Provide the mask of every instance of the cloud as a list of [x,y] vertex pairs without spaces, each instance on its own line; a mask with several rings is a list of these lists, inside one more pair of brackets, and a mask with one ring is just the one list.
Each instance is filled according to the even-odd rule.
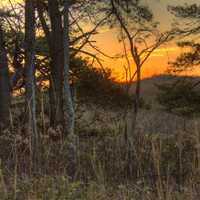
[[161,47],[163,48],[159,48],[154,51],[155,52],[177,52],[179,49],[179,47]]
[[168,54],[171,53],[175,53],[179,51],[179,48],[177,47],[161,47],[163,48],[159,48],[154,51],[151,55],[151,57],[165,57],[167,53]]
[[165,55],[161,53],[155,52],[153,53],[152,53],[150,57],[164,57]]

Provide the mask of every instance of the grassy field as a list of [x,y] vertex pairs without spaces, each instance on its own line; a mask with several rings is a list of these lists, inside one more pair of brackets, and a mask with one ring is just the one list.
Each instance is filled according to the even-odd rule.
[[[137,124],[134,139],[134,150],[132,148],[131,161],[127,159],[127,142],[125,136],[125,129],[124,124],[129,123],[128,119],[124,116],[124,110],[120,109],[114,111],[93,105],[77,106],[76,134],[78,135],[76,154],[77,158],[74,165],[74,169],[68,168],[70,157],[70,149],[65,149],[65,143],[59,136],[59,130],[52,130],[48,128],[49,121],[41,109],[38,115],[38,124],[40,128],[41,143],[39,169],[39,174],[26,173],[27,167],[29,164],[27,137],[23,129],[19,118],[17,124],[13,124],[13,130],[6,133],[7,137],[1,138],[1,142],[8,147],[1,150],[1,154],[3,154],[9,168],[5,168],[2,164],[0,170],[0,199],[5,200],[95,200],[198,200],[200,196],[200,118],[185,118],[164,112],[157,106],[153,106],[149,109],[141,109],[137,120]],[[154,79],[150,79],[143,82],[143,94],[148,96],[148,102],[154,103],[153,97],[155,96]],[[75,175],[73,179],[66,175],[69,170],[75,170]],[[15,110],[12,118],[18,118]],[[131,174],[128,170],[131,164],[132,169]]]

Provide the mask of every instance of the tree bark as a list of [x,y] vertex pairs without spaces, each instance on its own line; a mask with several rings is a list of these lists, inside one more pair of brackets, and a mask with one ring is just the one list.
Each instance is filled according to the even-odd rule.
[[[138,51],[136,47],[134,47],[134,52],[132,52],[132,56],[134,60],[135,60],[136,68],[137,72],[136,70],[136,85],[135,92],[134,103],[133,110],[134,114],[133,118],[131,134],[134,134],[134,132],[136,124],[138,113],[140,105],[140,101],[141,85],[141,67],[140,56],[138,55]],[[135,57],[133,57],[134,54]]]
[[26,0],[25,3],[25,42],[24,40],[25,46],[25,85],[26,107],[26,114],[28,119],[27,128],[31,141],[30,140],[31,147],[30,151],[31,155],[31,161],[33,165],[31,166],[34,171],[36,170],[37,161],[38,157],[38,135],[36,117],[36,104],[35,83],[35,44],[34,46],[35,40],[35,12],[34,1],[32,0]]
[[63,56],[63,34],[62,21],[62,17],[59,8],[59,4],[57,0],[48,0],[49,12],[51,24],[51,40],[50,49],[51,65],[50,63],[51,70],[50,91],[50,96],[51,118],[51,124],[55,127],[62,125],[63,121],[63,97],[62,99],[63,94],[62,90],[63,76],[64,54]]
[[77,160],[76,156],[77,150],[77,139],[74,133],[75,116],[73,104],[72,100],[72,96],[70,88],[69,71],[70,56],[69,43],[69,2],[68,0],[64,0],[64,4],[63,25],[63,39],[64,59],[64,70],[63,74],[64,78],[63,83],[63,103],[64,119],[63,124],[66,144],[67,158],[66,157],[67,163],[67,171],[69,175],[72,179],[75,177],[76,171]]
[[74,109],[72,100],[72,96],[70,88],[69,71],[70,68],[69,67],[70,52],[69,47],[69,4],[68,0],[65,0],[64,3],[64,23],[63,30],[64,34],[63,35],[64,63],[64,71],[63,76],[64,74],[63,93],[63,102],[64,120],[64,126],[66,131],[66,135],[72,134],[73,136],[74,132],[74,125],[75,121],[74,116]]
[[7,54],[5,46],[4,35],[3,30],[1,24],[0,25],[0,132],[2,128],[5,128],[9,126],[10,110],[10,91],[9,74],[8,63]]

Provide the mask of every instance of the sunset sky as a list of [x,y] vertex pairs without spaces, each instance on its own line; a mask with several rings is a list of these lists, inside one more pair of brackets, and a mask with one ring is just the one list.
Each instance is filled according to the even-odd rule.
[[[155,51],[143,67],[142,74],[143,78],[148,77],[153,75],[157,75],[165,72],[170,61],[174,61],[175,59],[183,50],[182,50],[176,46],[176,41],[174,41],[160,47],[160,48]],[[187,3],[191,4],[200,2],[197,0],[190,0],[188,3],[188,0],[143,0],[150,8],[153,12],[156,21],[160,21],[160,28],[161,32],[165,31],[170,30],[171,24],[175,18],[167,11],[167,5],[183,5]],[[122,44],[119,43],[117,37],[117,32],[113,30],[104,30],[100,34],[96,36],[97,44],[106,54],[113,55],[122,52]],[[113,70],[113,72],[118,79],[124,79],[124,71],[123,66],[126,62],[123,60],[116,60],[114,61],[110,59],[104,58],[105,62],[104,61],[105,65],[111,67]],[[192,72],[185,72],[185,74],[192,75],[200,75],[200,70],[196,70]]]
[[[155,51],[144,66],[142,72],[143,78],[162,73],[164,73],[167,68],[168,62],[175,60],[176,56],[180,54],[181,50],[177,47],[175,41],[164,45]],[[199,2],[199,0],[145,0],[141,0],[148,5],[153,12],[156,21],[160,21],[160,28],[161,32],[163,32],[170,29],[174,17],[167,11],[167,5],[182,5],[185,3],[190,3],[190,4]],[[106,28],[101,31],[95,36],[96,44],[102,51],[111,56],[114,56],[122,52],[122,44],[118,40],[118,32],[115,30],[106,29]],[[113,72],[113,75],[116,79],[121,80],[125,79],[124,74],[124,70],[123,66],[127,63],[122,59],[113,60],[108,58],[104,58],[103,64],[107,67],[111,68]],[[0,6],[6,6],[9,0],[1,0]],[[200,70],[196,70],[190,74],[200,75]],[[12,2],[21,1],[23,0],[11,0]]]

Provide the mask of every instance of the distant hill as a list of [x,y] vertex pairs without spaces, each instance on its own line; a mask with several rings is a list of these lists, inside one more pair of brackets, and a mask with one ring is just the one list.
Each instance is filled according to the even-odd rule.
[[[172,83],[176,81],[182,81],[186,80],[191,81],[195,83],[199,81],[200,81],[200,77],[188,76],[179,76],[164,74],[160,75],[158,75],[147,78],[142,80],[141,83],[141,97],[145,99],[148,103],[152,103],[155,102],[156,94],[158,93],[158,89],[156,86],[156,84],[163,84]],[[130,93],[134,92],[135,88],[135,83],[133,83],[130,89]],[[199,86],[198,88],[200,88],[200,83]]]

